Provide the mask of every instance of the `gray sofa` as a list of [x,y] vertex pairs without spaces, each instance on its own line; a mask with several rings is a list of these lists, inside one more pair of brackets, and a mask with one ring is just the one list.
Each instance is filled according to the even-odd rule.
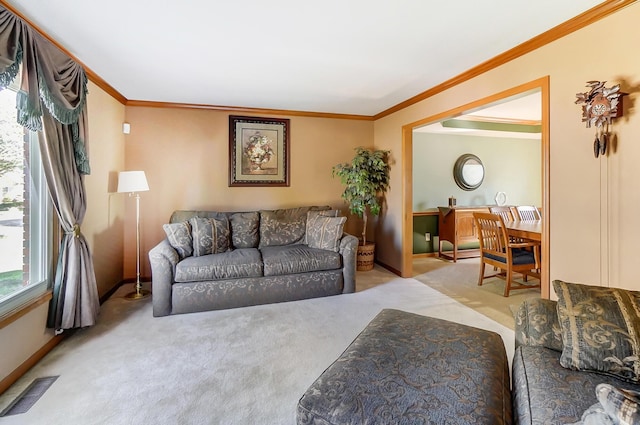
[[599,401],[600,397],[596,397],[596,387],[609,385],[617,389],[640,390],[640,385],[611,375],[593,371],[577,370],[563,367],[560,361],[564,345],[556,301],[539,299],[530,299],[521,304],[516,316],[515,328],[516,348],[512,366],[512,384],[514,424],[543,424],[547,425],[580,423],[589,424],[600,423],[604,424],[619,423],[615,421],[608,422],[606,415],[599,421],[594,421],[593,415],[603,414]]
[[342,232],[346,217],[338,217],[338,212],[327,207],[300,207],[294,208],[245,212],[175,211],[170,218],[170,223],[163,226],[167,237],[149,251],[152,276],[153,315],[157,316],[231,308],[320,297],[355,292],[357,237]]

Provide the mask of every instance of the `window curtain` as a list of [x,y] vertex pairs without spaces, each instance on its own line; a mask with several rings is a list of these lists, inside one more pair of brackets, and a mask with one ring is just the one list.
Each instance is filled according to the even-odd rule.
[[0,89],[7,87],[16,77],[22,64],[20,88],[17,98],[18,122],[30,130],[37,131],[48,189],[64,233],[60,245],[47,326],[57,331],[94,325],[100,309],[92,257],[88,244],[81,231],[81,226],[86,210],[86,197],[83,176],[90,173],[89,162],[86,147],[87,139],[86,108],[87,80],[84,69],[63,52],[7,9],[0,4]]

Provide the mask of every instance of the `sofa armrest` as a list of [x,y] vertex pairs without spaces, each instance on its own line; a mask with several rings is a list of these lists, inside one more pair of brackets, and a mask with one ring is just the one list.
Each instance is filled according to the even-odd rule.
[[167,239],[165,239],[149,251],[149,258],[151,266],[152,276],[152,285],[153,315],[156,317],[170,315],[172,307],[171,301],[172,293],[172,285],[174,280],[175,268],[180,259],[178,254],[174,248],[170,245]]
[[530,346],[540,346],[557,351],[563,351],[563,346],[560,325],[556,311],[557,301],[536,298],[523,301],[518,310],[515,319],[515,344],[516,348],[521,345]]
[[350,234],[344,233],[340,241],[340,249],[339,251],[342,257],[343,265],[343,278],[344,280],[343,293],[351,293],[355,292],[356,267],[357,263],[357,256],[358,238]]

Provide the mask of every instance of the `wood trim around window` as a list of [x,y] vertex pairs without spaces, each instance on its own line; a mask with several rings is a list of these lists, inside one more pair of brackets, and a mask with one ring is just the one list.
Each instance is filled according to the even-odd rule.
[[52,291],[48,290],[43,294],[30,300],[23,304],[6,313],[0,317],[0,329],[1,329],[16,321],[41,305],[48,302],[52,299]]

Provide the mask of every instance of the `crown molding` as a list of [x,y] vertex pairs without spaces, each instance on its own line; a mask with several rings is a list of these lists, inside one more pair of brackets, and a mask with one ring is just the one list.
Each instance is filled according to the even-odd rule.
[[607,1],[590,9],[583,13],[523,43],[448,80],[386,110],[374,115],[374,120],[380,119],[458,85],[498,67],[548,44],[604,18],[636,2],[638,0],[607,0]]
[[140,107],[167,108],[184,109],[195,109],[210,110],[225,111],[237,113],[240,112],[245,113],[267,115],[279,115],[296,116],[320,118],[343,119],[356,120],[373,121],[373,116],[346,114],[316,112],[260,108],[238,107],[214,105],[182,103],[162,102],[138,100],[128,100],[125,106]]

